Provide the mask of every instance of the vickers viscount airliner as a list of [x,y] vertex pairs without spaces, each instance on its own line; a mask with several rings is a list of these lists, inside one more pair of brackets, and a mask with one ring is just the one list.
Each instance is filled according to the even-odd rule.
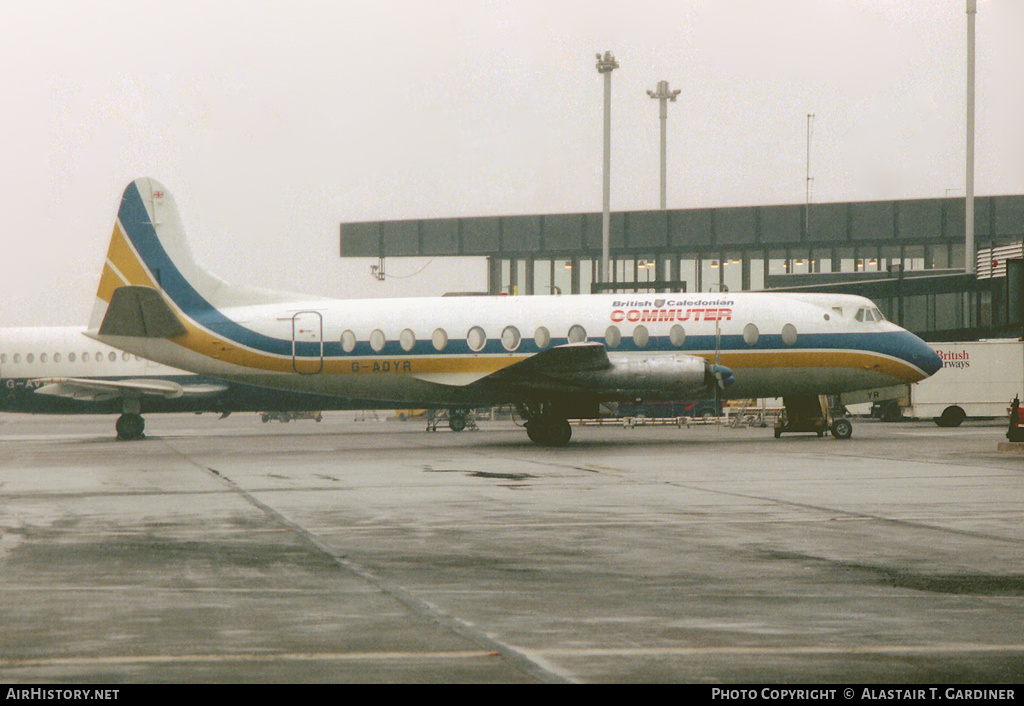
[[572,432],[568,419],[597,417],[600,402],[685,399],[713,395],[735,398],[818,396],[920,381],[942,367],[938,355],[916,336],[885,319],[870,300],[850,295],[761,293],[716,293],[637,295],[510,296],[442,298],[332,300],[228,285],[199,266],[190,252],[174,200],[163,185],[144,177],[127,186],[120,201],[88,334],[115,347],[169,365],[219,379],[291,391],[355,398],[379,407],[475,407],[514,403],[523,415],[528,435],[536,443],[552,446],[566,445]]

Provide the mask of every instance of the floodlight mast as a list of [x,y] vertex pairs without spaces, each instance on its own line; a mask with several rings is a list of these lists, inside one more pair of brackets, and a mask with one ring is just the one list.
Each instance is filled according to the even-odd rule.
[[965,273],[974,275],[976,268],[977,254],[975,249],[974,216],[975,205],[974,200],[974,163],[975,101],[975,18],[977,11],[977,0],[967,0],[967,82],[966,151],[965,218]]
[[659,81],[656,91],[646,90],[650,98],[659,100],[660,136],[660,207],[663,211],[667,206],[667,136],[666,132],[667,120],[667,101],[675,102],[681,90],[669,91],[668,81]]
[[606,51],[603,55],[598,52],[596,66],[598,73],[604,75],[604,133],[603,156],[603,200],[602,223],[602,255],[601,270],[599,280],[603,283],[609,282],[611,278],[610,267],[610,144],[611,122],[611,72],[619,66],[611,51]]

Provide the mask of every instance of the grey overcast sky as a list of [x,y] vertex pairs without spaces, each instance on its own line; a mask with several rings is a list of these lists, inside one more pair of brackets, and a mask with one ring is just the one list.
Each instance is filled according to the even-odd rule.
[[[966,0],[378,0],[210,0],[161,3],[116,0],[3,2],[0,206],[5,230],[0,268],[0,325],[76,325],[86,323],[121,192],[136,176],[154,176],[176,195],[194,252],[208,268],[226,280],[339,297],[426,295],[485,286],[481,263],[391,259],[387,270],[398,277],[381,283],[370,277],[369,261],[344,262],[337,256],[339,222],[401,218],[599,211],[601,207],[602,80],[595,70],[595,53],[612,50],[621,66],[613,75],[612,210],[658,207],[658,108],[645,93],[663,79],[683,92],[669,108],[669,208],[804,202],[807,114],[814,113],[810,168],[815,202],[963,196],[965,168]],[[977,194],[1024,194],[1024,1],[977,0]]]

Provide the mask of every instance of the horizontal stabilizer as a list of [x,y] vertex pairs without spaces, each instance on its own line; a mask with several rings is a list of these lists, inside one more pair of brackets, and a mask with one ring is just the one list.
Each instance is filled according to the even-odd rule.
[[171,310],[158,291],[150,287],[136,285],[120,287],[114,291],[98,332],[100,335],[151,338],[169,338],[186,334],[186,330],[177,315]]
[[37,381],[45,384],[37,389],[35,393],[67,398],[92,401],[101,401],[121,396],[138,397],[142,395],[151,395],[172,399],[187,396],[210,396],[227,391],[228,385],[220,383],[196,384],[183,386],[171,380],[159,379],[133,379],[115,380],[92,378],[46,378]]

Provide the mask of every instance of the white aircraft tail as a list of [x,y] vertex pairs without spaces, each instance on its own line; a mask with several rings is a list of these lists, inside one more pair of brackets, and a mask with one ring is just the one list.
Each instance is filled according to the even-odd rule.
[[89,326],[91,332],[112,335],[167,337],[184,334],[189,320],[203,320],[221,309],[290,300],[291,295],[246,287],[229,286],[197,264],[188,245],[175,201],[169,192],[154,179],[140,178],[129,184],[123,193],[103,269]]

